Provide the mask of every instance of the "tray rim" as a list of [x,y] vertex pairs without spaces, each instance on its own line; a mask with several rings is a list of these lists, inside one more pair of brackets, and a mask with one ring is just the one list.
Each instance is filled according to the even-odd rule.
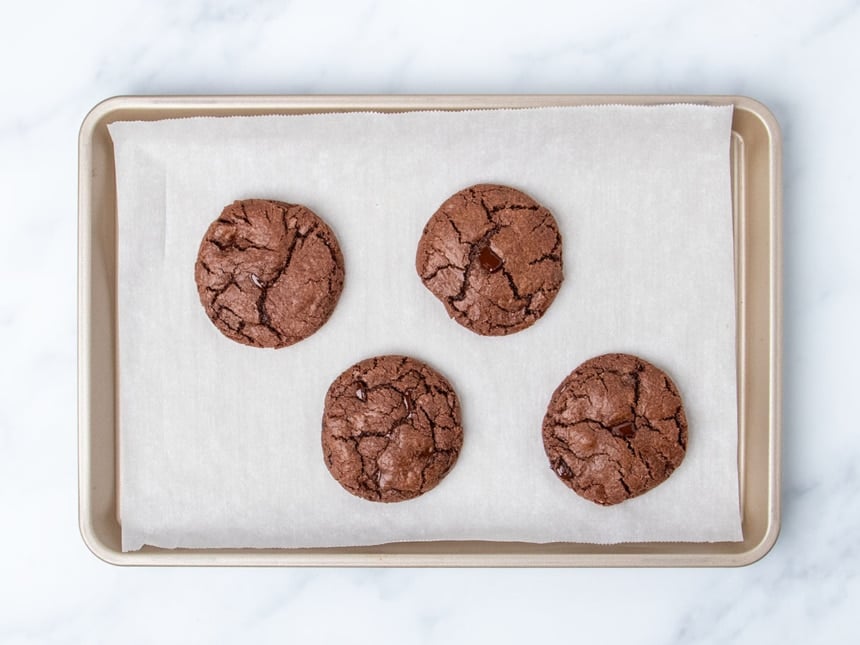
[[[673,566],[746,566],[764,557],[776,542],[780,528],[782,351],[782,137],[776,118],[762,102],[748,97],[733,95],[441,94],[376,95],[368,94],[295,95],[269,94],[265,95],[190,95],[116,96],[97,103],[85,117],[80,128],[78,146],[78,373],[78,491],[79,529],[85,544],[97,558],[114,565],[207,566],[331,566],[472,567]],[[625,553],[623,548],[665,543],[635,543],[616,545],[620,553],[375,553],[322,549],[186,549],[122,552],[105,543],[96,528],[90,494],[92,488],[90,382],[92,264],[91,217],[92,142],[99,125],[120,111],[144,108],[183,112],[179,117],[204,115],[207,110],[259,113],[275,113],[287,111],[392,111],[520,108],[556,105],[648,105],[683,103],[731,105],[756,117],[766,130],[768,155],[769,284],[768,317],[768,482],[766,529],[761,539],[744,551],[733,553]]]

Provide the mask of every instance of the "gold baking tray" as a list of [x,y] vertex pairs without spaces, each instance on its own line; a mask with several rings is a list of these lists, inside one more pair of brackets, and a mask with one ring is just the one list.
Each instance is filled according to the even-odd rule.
[[[129,565],[306,566],[476,566],[527,567],[608,566],[740,566],[761,559],[775,543],[780,527],[781,338],[781,138],[778,123],[767,108],[755,100],[737,96],[445,95],[347,96],[161,96],[112,98],[95,106],[82,123],[79,141],[78,340],[79,521],[82,538],[95,555],[109,563]],[[152,120],[181,117],[317,113],[368,110],[396,112],[431,109],[454,110],[602,104],[657,104],[678,102],[734,106],[731,153],[736,265],[739,468],[743,541],[719,543],[631,543],[608,545],[581,543],[540,544],[479,541],[446,541],[395,543],[368,547],[277,549],[163,549],[150,547],[123,554],[117,515],[117,229],[114,154],[106,125],[121,120]]]

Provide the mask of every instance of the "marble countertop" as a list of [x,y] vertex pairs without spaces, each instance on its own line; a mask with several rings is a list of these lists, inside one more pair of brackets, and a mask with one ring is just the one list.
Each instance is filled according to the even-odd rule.
[[[605,2],[436,2],[426,5],[378,0],[331,3],[297,0],[286,2],[127,0],[110,3],[83,0],[75,3],[19,3],[4,8],[0,29],[0,57],[5,99],[0,105],[0,190],[5,204],[0,245],[3,379],[0,391],[0,505],[5,516],[0,541],[0,643],[334,642],[465,643],[481,642],[722,643],[845,642],[856,636],[855,612],[860,600],[860,437],[848,413],[856,378],[848,368],[858,357],[860,255],[856,252],[860,222],[856,208],[860,50],[860,4],[855,0],[684,3],[677,0]],[[89,552],[78,534],[76,439],[76,198],[77,131],[84,116],[97,101],[118,94],[214,93],[634,93],[745,94],[767,103],[781,123],[784,137],[784,336],[783,519],[780,539],[764,560],[742,569],[420,570],[119,568],[106,565]]]

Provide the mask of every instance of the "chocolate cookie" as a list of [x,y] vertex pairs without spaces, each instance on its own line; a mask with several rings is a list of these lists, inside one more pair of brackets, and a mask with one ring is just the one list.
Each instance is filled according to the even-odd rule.
[[612,505],[644,493],[665,481],[684,459],[687,442],[687,423],[680,395],[672,380],[661,370],[640,358],[625,354],[608,354],[588,360],[575,369],[554,392],[543,422],[543,442],[552,469],[565,484],[581,496],[602,505]]
[[543,315],[555,298],[563,279],[562,243],[555,219],[550,212],[527,195],[510,187],[482,184],[462,190],[445,201],[428,222],[419,243],[416,258],[417,271],[425,285],[445,306],[450,316],[460,324],[481,335],[507,335],[529,327]]
[[224,335],[238,342],[256,347],[281,348],[297,343],[315,332],[328,320],[341,294],[344,278],[343,258],[335,235],[322,219],[304,206],[263,199],[250,199],[235,202],[224,209],[221,214],[209,227],[201,243],[195,267],[195,278],[201,303],[210,319]]
[[343,372],[331,385],[326,395],[322,426],[322,445],[325,462],[332,476],[350,493],[368,500],[384,502],[397,502],[417,497],[436,486],[456,462],[463,440],[459,402],[455,391],[445,378],[425,364],[405,356],[379,356],[362,361]]

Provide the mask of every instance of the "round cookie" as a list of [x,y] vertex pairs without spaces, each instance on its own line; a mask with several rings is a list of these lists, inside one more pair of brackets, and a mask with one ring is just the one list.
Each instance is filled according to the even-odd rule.
[[456,461],[463,442],[459,401],[454,389],[444,377],[422,362],[406,356],[387,355],[363,360],[343,372],[331,385],[326,396],[322,424],[322,445],[325,462],[332,476],[350,493],[371,501],[396,502],[414,498],[432,489],[444,478]]
[[529,327],[544,314],[555,298],[563,280],[562,243],[556,221],[550,212],[524,193],[506,186],[480,184],[465,189],[448,198],[427,222],[419,243],[416,258],[416,269],[424,284],[443,303],[451,318],[479,335],[497,336],[510,334]]
[[247,199],[228,205],[207,230],[200,245],[195,268],[195,278],[201,303],[210,319],[225,336],[240,343],[257,347],[280,348],[294,344],[313,334],[328,320],[340,296],[344,280],[343,258],[335,235],[322,219],[304,206],[263,199]]
[[613,505],[647,492],[667,479],[684,459],[687,442],[687,423],[680,395],[674,383],[662,370],[635,356],[624,354],[606,354],[588,360],[574,370],[555,390],[543,422],[542,432],[544,447],[552,469],[565,484],[581,496],[601,505]]

